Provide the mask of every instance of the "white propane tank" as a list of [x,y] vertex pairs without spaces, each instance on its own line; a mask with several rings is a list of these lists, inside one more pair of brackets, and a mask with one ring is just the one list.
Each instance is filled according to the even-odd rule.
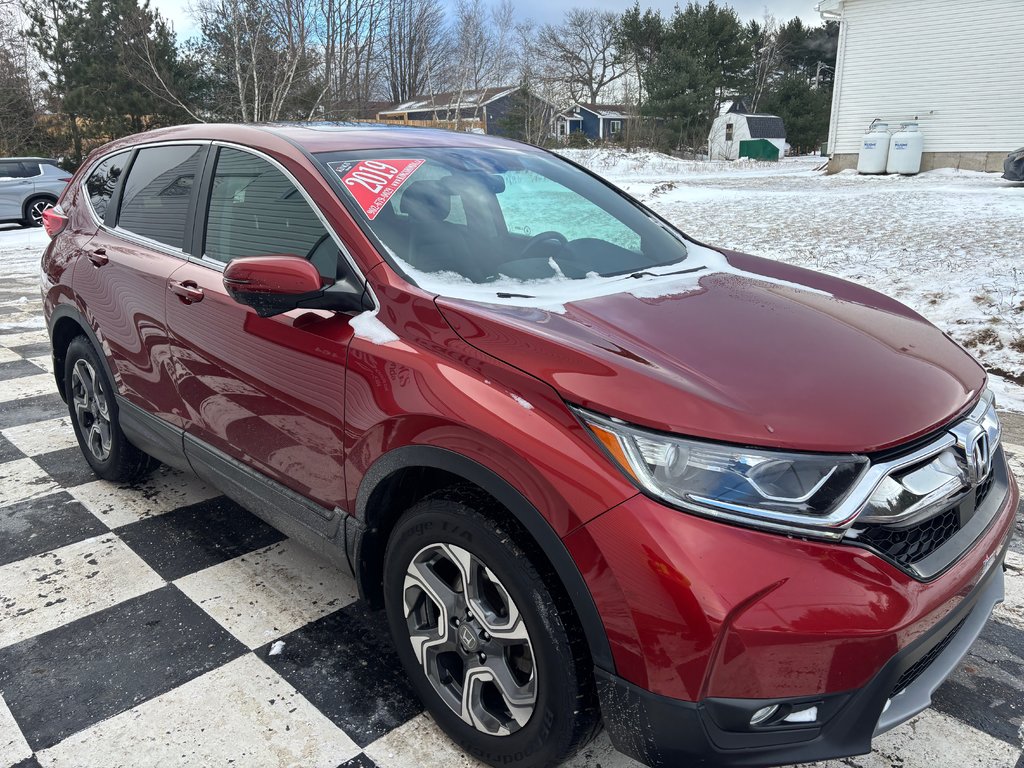
[[886,173],[895,173],[905,175],[913,175],[920,172],[923,150],[923,136],[918,127],[917,123],[910,122],[903,125],[900,131],[892,135],[890,142],[886,169]]
[[858,159],[857,170],[859,174],[885,174],[890,142],[887,123],[876,122],[872,124],[868,131],[863,137]]

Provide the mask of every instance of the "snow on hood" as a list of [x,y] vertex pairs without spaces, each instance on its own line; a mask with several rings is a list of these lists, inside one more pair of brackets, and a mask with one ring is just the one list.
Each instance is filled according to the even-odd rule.
[[603,277],[593,272],[583,279],[566,278],[553,262],[557,274],[553,277],[530,280],[521,280],[503,276],[486,283],[476,283],[454,272],[425,272],[414,267],[392,253],[402,270],[424,290],[442,297],[509,307],[532,308],[562,314],[566,312],[566,304],[622,293],[648,299],[684,294],[699,290],[701,279],[716,274],[737,275],[771,284],[829,295],[817,289],[780,279],[749,273],[732,266],[721,252],[686,240],[687,257],[678,263],[640,270],[634,274],[642,276],[623,275]]

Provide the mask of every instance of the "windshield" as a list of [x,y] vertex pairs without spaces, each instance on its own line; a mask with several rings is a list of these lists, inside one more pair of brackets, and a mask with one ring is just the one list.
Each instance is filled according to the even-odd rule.
[[345,203],[384,247],[386,259],[422,288],[444,295],[459,295],[458,285],[487,287],[493,297],[528,296],[577,281],[637,275],[650,269],[679,263],[687,257],[687,246],[675,232],[605,184],[555,156],[531,150],[463,148],[412,148],[325,153],[316,156],[344,187]]

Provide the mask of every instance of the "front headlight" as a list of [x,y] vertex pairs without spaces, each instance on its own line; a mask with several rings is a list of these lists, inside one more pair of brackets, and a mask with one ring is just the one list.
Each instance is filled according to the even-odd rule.
[[857,511],[841,504],[868,466],[867,458],[854,455],[818,455],[748,448],[682,438],[640,428],[581,409],[573,409],[616,462],[644,491],[671,504],[697,513],[796,534],[833,539],[841,538],[845,528]]

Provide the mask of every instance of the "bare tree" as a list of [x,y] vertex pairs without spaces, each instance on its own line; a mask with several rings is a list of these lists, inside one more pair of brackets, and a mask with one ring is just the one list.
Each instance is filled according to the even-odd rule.
[[313,24],[314,0],[200,0],[195,7],[214,69],[223,83],[230,83],[234,109],[243,121],[273,121],[281,118],[288,100],[298,83],[306,83],[314,64],[308,48]]
[[452,43],[452,73],[450,78],[457,87],[468,89],[478,89],[509,84],[514,72],[515,61],[512,48],[515,42],[515,8],[510,0],[506,0],[488,7],[483,0],[457,0],[454,9],[454,18],[450,32]]
[[750,102],[747,106],[752,112],[756,112],[759,101],[777,76],[784,53],[779,33],[779,24],[774,16],[766,12],[762,21],[751,20],[747,25],[747,33],[752,49],[753,60],[751,65],[750,78],[751,85]]
[[[454,104],[464,105],[466,92],[516,84],[516,62],[513,48],[516,41],[514,21],[515,9],[510,0],[488,7],[483,0],[458,0],[455,6],[455,17],[449,32],[452,43],[450,60],[451,68],[447,78],[451,82]],[[479,118],[482,108],[482,99],[474,99],[471,113],[467,115],[461,108],[454,116],[458,129],[458,122],[462,117]]]
[[21,21],[14,3],[0,3],[0,156],[22,154],[36,127],[36,112],[32,78],[31,51],[20,30]]
[[394,103],[407,101],[416,96],[443,89],[444,83],[438,81],[443,77],[442,63],[448,55],[444,8],[439,0],[388,0],[387,12],[383,26],[384,38],[383,54],[386,90]]
[[597,103],[609,85],[625,75],[626,70],[616,47],[617,14],[591,9],[575,8],[566,12],[563,22],[559,26],[546,25],[541,28],[537,37],[535,49],[538,53],[546,55],[551,65],[560,70],[571,100]]
[[[319,0],[316,28],[322,52],[323,72],[323,87],[320,95],[324,114],[330,117],[341,117],[347,112],[362,110],[370,100],[378,82],[379,58],[376,54],[380,41],[381,26],[387,7],[387,0]],[[314,104],[310,117],[319,105]]]

